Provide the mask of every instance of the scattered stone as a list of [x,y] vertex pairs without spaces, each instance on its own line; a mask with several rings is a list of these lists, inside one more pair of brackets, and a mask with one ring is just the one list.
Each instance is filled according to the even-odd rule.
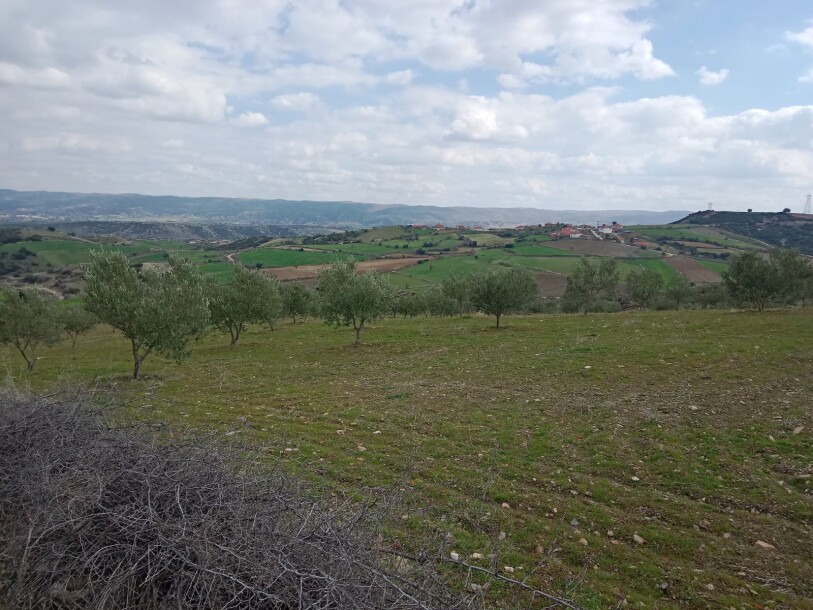
[[503,570],[507,573],[512,573],[514,572],[514,568],[510,566],[504,566]]
[[364,446],[360,444],[358,445],[357,446],[357,450],[361,452],[363,452],[367,450],[368,449]]
[[475,552],[470,555],[470,559],[475,560],[481,560],[483,559],[483,555],[481,553]]
[[584,538],[580,538],[578,542],[580,544],[584,546],[586,546],[588,545],[588,541]]
[[705,588],[709,591],[714,591],[715,589],[714,585],[710,583],[705,586]]
[[798,435],[799,434],[804,430],[804,426],[801,426],[801,425],[794,428],[793,433],[794,435]]
[[470,591],[475,593],[479,592],[483,589],[482,585],[481,585],[474,583],[470,583],[468,587]]
[[668,583],[664,582],[658,585],[658,587],[661,591],[666,592],[668,588]]
[[501,505],[502,508],[506,509],[510,509],[510,504],[506,502],[503,502]]
[[373,432],[373,435],[380,435],[381,433],[381,431],[379,430],[377,430]]
[[539,555],[543,554],[544,550],[543,546],[539,544],[537,544],[534,551],[536,553],[535,554]]
[[633,535],[633,539],[637,544],[641,545],[645,543],[645,539],[636,533],[636,534]]
[[725,539],[729,539],[731,536],[731,534],[727,532],[723,534],[723,538]]
[[775,546],[767,542],[760,540],[755,541],[756,546],[757,546],[765,550],[775,550]]
[[607,535],[608,537],[613,538],[614,536],[614,531],[612,530],[607,530]]
[[768,438],[771,442],[775,442],[775,438],[771,435],[769,435]]
[[632,476],[631,479],[633,482],[637,482],[640,481],[640,478],[636,476]]
[[573,518],[570,523],[571,526],[574,527],[578,527],[580,524],[579,520],[577,518]]
[[500,531],[498,537],[499,540],[505,540],[507,535],[506,534],[504,531]]
[[458,553],[453,551],[451,553],[450,551],[450,556],[451,560],[456,562],[459,561],[460,557]]
[[691,409],[689,410],[695,411],[699,410],[699,407],[695,405],[691,405],[689,408]]
[[583,368],[587,369],[591,369],[593,367],[589,365],[588,365]]
[[345,430],[343,429],[337,429],[336,432],[337,434],[341,435],[345,434]]

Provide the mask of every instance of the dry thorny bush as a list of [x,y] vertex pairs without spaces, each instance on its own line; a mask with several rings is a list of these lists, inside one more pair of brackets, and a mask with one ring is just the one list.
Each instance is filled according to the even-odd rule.
[[[43,609],[280,609],[471,609],[482,606],[483,589],[473,585],[474,594],[462,594],[476,567],[455,566],[453,587],[442,564],[442,548],[405,559],[387,549],[381,533],[393,509],[389,502],[343,503],[318,501],[301,482],[276,466],[251,462],[248,451],[198,440],[185,442],[157,437],[144,425],[110,427],[103,412],[81,399],[46,399],[0,393],[0,608]],[[535,590],[532,597],[562,601]]]

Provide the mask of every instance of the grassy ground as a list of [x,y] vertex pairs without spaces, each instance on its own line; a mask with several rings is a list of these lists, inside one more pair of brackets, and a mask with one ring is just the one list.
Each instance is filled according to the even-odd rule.
[[[264,267],[281,267],[316,264],[329,264],[341,258],[348,258],[346,254],[330,252],[301,251],[292,249],[268,248],[259,248],[242,252],[238,255],[239,261],[249,266],[260,262]],[[354,257],[359,260],[366,257],[358,255]]]
[[[351,347],[351,331],[331,329],[314,322],[252,331],[233,349],[224,336],[210,335],[181,366],[151,356],[145,365],[146,381],[129,382],[128,346],[113,331],[103,328],[80,338],[75,350],[64,344],[45,352],[34,373],[27,375],[17,354],[2,349],[0,356],[10,382],[42,389],[66,382],[96,380],[121,390],[140,417],[166,424],[170,430],[190,429],[240,435],[327,487],[349,492],[369,485],[398,485],[409,499],[390,542],[409,548],[412,537],[427,533],[447,537],[450,547],[465,556],[473,552],[496,553],[495,566],[513,566],[515,575],[551,592],[566,590],[587,608],[609,608],[627,599],[632,608],[813,608],[813,488],[808,477],[813,469],[813,311],[738,312],[685,312],[511,317],[499,332],[488,318],[384,320],[368,328],[362,348]],[[503,590],[495,585],[488,594],[499,600]]]

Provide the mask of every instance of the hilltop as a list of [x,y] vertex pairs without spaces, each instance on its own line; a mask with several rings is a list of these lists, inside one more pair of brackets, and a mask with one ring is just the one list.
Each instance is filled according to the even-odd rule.
[[691,214],[672,224],[708,226],[756,239],[770,246],[779,247],[797,248],[805,254],[813,255],[813,215],[797,214],[786,212],[733,212],[708,210]]
[[685,211],[656,212],[621,210],[584,211],[525,208],[475,207],[448,207],[425,205],[389,205],[343,201],[297,201],[278,199],[242,199],[238,198],[155,196],[136,194],[95,194],[36,191],[28,192],[0,189],[0,221],[21,223],[77,220],[120,221],[171,221],[187,223],[217,223],[295,225],[312,226],[317,233],[324,228],[347,229],[406,224],[479,225],[485,227],[499,227],[550,222],[588,223],[617,221],[621,223],[667,223],[686,215]]

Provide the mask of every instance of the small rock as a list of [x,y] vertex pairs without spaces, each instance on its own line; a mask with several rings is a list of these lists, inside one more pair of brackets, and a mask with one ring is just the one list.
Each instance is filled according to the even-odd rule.
[[379,430],[377,430],[373,432],[373,435],[380,435],[381,433],[381,431]]
[[775,438],[771,435],[769,435],[768,438],[771,442],[775,442]]
[[479,592],[483,589],[482,585],[481,585],[474,583],[470,583],[468,587],[470,591],[475,593]]
[[470,555],[470,559],[475,560],[479,560],[483,559],[483,555],[481,553],[475,552]]
[[588,541],[584,538],[580,538],[578,542],[580,544],[584,546],[586,546],[588,545]]
[[510,566],[504,566],[503,570],[507,573],[512,573],[514,572],[514,568]]
[[729,539],[731,536],[731,534],[727,532],[723,534],[723,538],[725,539]]
[[450,556],[451,560],[456,562],[459,561],[460,557],[458,553],[453,551],[450,554]]
[[715,589],[714,585],[710,583],[705,586],[705,588],[709,591],[714,591]]
[[658,585],[658,587],[661,591],[666,592],[668,588],[668,583],[663,582]]
[[539,555],[543,554],[544,550],[543,546],[539,544],[537,544],[534,551],[535,554]]
[[631,479],[633,482],[637,482],[640,481],[640,478],[636,476],[632,476]]
[[614,531],[612,530],[607,530],[607,535],[608,537],[613,538],[614,536]]
[[583,368],[587,369],[591,369],[593,367],[589,365],[588,365]]
[[699,407],[695,405],[691,405],[689,408],[690,410],[695,411],[699,410]]
[[345,434],[345,430],[343,429],[337,429],[336,432],[337,434],[341,435]]
[[498,537],[499,540],[505,540],[507,535],[506,534],[504,531],[500,531]]
[[636,534],[633,535],[633,539],[636,543],[640,545],[645,543],[645,539],[636,533]]
[[775,550],[775,546],[767,542],[760,540],[755,541],[756,546],[757,546],[765,550]]
[[794,428],[793,433],[794,435],[798,435],[799,434],[804,430],[804,426],[801,426],[801,425]]
[[357,447],[357,449],[358,451],[363,452],[367,450],[368,449],[364,446],[360,444]]
[[506,509],[510,509],[510,504],[506,502],[503,502],[501,505],[502,508]]
[[578,519],[577,518],[573,518],[570,523],[571,526],[574,527],[578,527],[580,523]]

